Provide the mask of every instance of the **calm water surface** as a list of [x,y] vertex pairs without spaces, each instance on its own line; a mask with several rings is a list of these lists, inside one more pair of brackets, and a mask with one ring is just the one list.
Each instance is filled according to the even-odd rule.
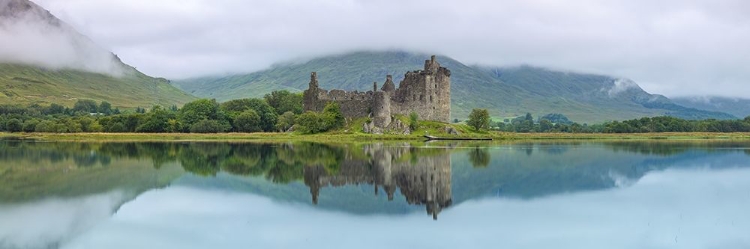
[[523,143],[333,144],[305,143],[51,143],[18,141],[0,141],[0,248],[410,248],[750,248],[750,142],[607,142]]

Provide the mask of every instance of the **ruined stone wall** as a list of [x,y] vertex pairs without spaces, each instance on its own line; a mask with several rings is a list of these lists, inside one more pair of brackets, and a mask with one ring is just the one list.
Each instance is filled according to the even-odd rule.
[[413,112],[417,113],[420,120],[432,120],[450,123],[450,70],[441,66],[433,55],[430,60],[425,61],[424,69],[406,73],[404,78],[396,89],[389,74],[382,88],[379,92],[375,83],[372,91],[364,92],[348,92],[340,90],[327,91],[319,88],[316,72],[312,73],[309,87],[304,94],[304,107],[306,111],[322,111],[328,102],[339,102],[343,116],[350,118],[365,117],[372,114],[376,126],[381,128],[389,125],[392,120],[392,115],[397,114],[408,116]]
[[363,92],[348,92],[341,90],[334,90],[328,91],[317,88],[315,89],[309,89],[304,92],[304,107],[305,111],[310,111],[321,112],[329,102],[338,102],[342,113],[346,117],[363,117],[367,116],[372,112],[373,102],[373,91]]

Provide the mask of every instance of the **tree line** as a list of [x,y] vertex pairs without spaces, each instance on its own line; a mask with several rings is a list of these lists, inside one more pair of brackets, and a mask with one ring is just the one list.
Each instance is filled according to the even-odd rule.
[[[346,120],[340,110],[340,106],[334,102],[327,104],[322,112],[303,112],[302,94],[293,93],[286,91],[275,91],[260,98],[239,99],[220,103],[215,100],[201,99],[186,104],[182,107],[172,106],[168,107],[154,106],[148,110],[139,107],[133,110],[122,111],[107,102],[98,103],[92,100],[78,100],[72,108],[56,104],[46,106],[35,104],[25,106],[17,105],[0,105],[0,131],[9,132],[43,132],[56,133],[101,132],[124,133],[132,132],[147,133],[211,133],[234,132],[278,132],[295,131],[308,134],[340,129],[346,125]],[[473,109],[466,124],[478,131],[483,130],[524,133],[638,133],[661,132],[750,132],[750,117],[740,120],[688,120],[672,117],[648,117],[623,121],[617,121],[591,125],[572,122],[561,114],[549,114],[536,119],[529,113],[523,116],[494,122],[486,109]],[[409,118],[409,126],[417,127],[417,115],[412,113]]]
[[169,107],[155,106],[148,110],[139,107],[134,110],[122,111],[106,102],[98,103],[92,100],[78,100],[72,108],[54,104],[47,106],[35,104],[26,106],[16,105],[0,105],[0,131],[13,132],[42,132],[65,133],[88,132],[109,132],[176,133],[265,132],[286,131],[296,124],[298,119],[307,126],[298,126],[301,130],[324,131],[343,125],[343,118],[338,105],[328,105],[323,113],[303,114],[302,95],[284,91],[276,91],[266,95],[261,99],[240,99],[219,103],[215,100],[201,99],[186,104],[181,108],[174,106]]
[[615,121],[592,125],[575,123],[569,120],[563,114],[549,114],[536,119],[529,113],[523,116],[496,122],[491,119],[486,109],[474,109],[465,123],[476,130],[492,130],[505,132],[528,133],[643,133],[666,132],[750,132],[750,116],[743,119],[725,120],[708,119],[704,120],[689,120],[668,116],[650,117],[621,121]]

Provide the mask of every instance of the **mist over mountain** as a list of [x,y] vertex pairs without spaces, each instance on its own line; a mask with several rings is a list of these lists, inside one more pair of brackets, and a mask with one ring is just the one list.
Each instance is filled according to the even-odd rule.
[[675,103],[688,107],[712,111],[716,111],[725,112],[740,117],[745,117],[750,116],[750,99],[736,98],[713,96],[695,96],[691,97],[682,97],[672,98]]
[[[469,66],[447,56],[438,56],[439,63],[452,71],[452,117],[461,119],[465,118],[473,108],[486,108],[496,118],[508,118],[531,113],[536,117],[551,113],[562,113],[575,122],[590,123],[637,118],[648,116],[666,115],[689,119],[702,119],[706,118],[729,119],[736,117],[725,113],[700,110],[677,105],[664,96],[648,93],[631,80],[599,75],[555,71],[531,66],[505,67]],[[240,98],[259,97],[276,90],[302,91],[307,88],[310,72],[317,71],[321,88],[367,91],[372,88],[372,81],[382,85],[386,75],[392,74],[395,82],[400,82],[406,72],[421,69],[429,55],[399,51],[368,51],[321,57],[303,62],[279,64],[269,69],[253,73],[219,77],[205,77],[174,82],[178,87],[199,97],[214,98],[223,101]]]
[[72,69],[117,76],[121,76],[128,69],[114,54],[99,46],[64,22],[55,17],[49,12],[31,1],[25,0],[0,0],[0,63],[14,63],[39,66],[50,69]]
[[113,106],[125,108],[180,105],[196,98],[172,86],[168,80],[148,76],[121,62],[117,56],[101,47],[39,6],[27,0],[0,0],[0,104],[46,104],[53,103],[71,106],[80,99],[91,99],[97,101],[109,101]]

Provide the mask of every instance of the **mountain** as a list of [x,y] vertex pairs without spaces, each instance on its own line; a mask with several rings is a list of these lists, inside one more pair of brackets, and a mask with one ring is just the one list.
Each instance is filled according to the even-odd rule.
[[107,101],[117,107],[129,108],[159,105],[166,106],[185,103],[196,98],[171,85],[170,81],[145,75],[134,68],[122,62],[117,56],[98,45],[41,7],[27,0],[0,0],[0,37],[4,37],[0,43],[0,104],[54,103],[71,105],[79,99],[92,99],[98,101]]
[[719,97],[718,97],[707,96],[709,97],[685,97],[673,98],[674,102],[680,105],[692,108],[728,113],[738,117],[745,117],[750,116],[750,99]]
[[[498,118],[519,116],[529,112],[536,117],[550,113],[562,113],[575,122],[596,123],[612,120],[622,120],[649,116],[668,115],[691,119],[715,118],[730,119],[735,117],[725,113],[705,111],[677,105],[666,97],[647,93],[633,81],[605,76],[562,72],[527,66],[507,68],[497,68],[478,66],[468,66],[447,56],[438,56],[438,62],[452,71],[452,117],[465,119],[472,108],[488,108],[492,116]],[[221,101],[240,98],[260,97],[274,90],[302,91],[307,88],[310,72],[318,71],[320,86],[325,89],[370,90],[373,82],[383,83],[387,74],[393,75],[395,82],[399,82],[407,71],[421,69],[429,55],[394,51],[381,52],[357,52],[317,58],[305,62],[280,64],[259,72],[221,77],[208,77],[176,81],[178,87],[199,97],[215,98]]]

